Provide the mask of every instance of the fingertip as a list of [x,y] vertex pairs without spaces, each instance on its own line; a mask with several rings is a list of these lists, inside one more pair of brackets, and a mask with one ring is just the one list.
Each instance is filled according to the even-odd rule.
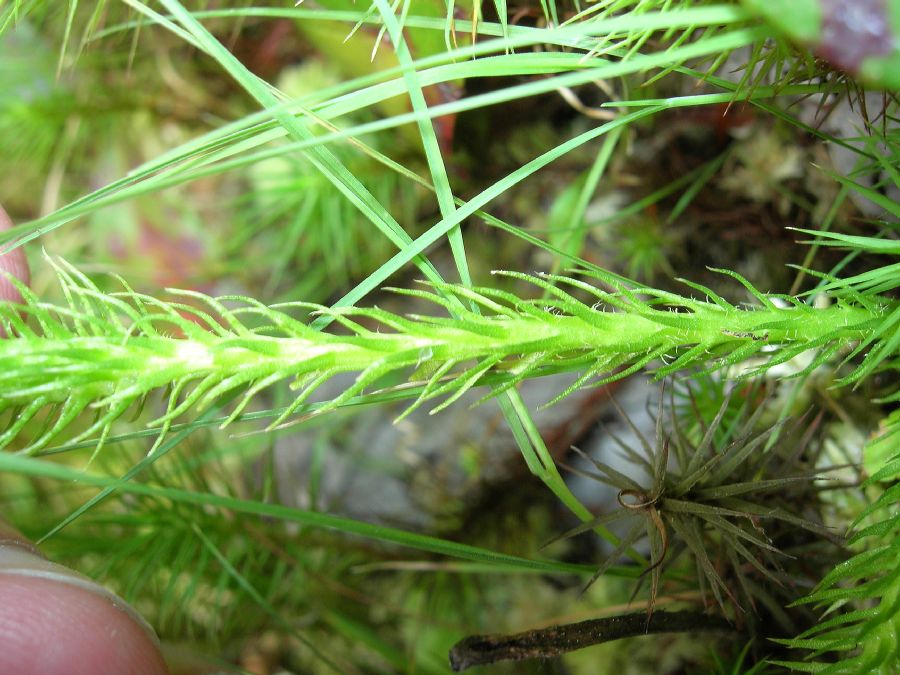
[[167,672],[155,633],[137,612],[106,588],[68,568],[48,560],[17,530],[0,518],[0,673],[14,675],[20,673],[73,674],[134,673],[138,675],[159,675]]
[[0,573],[0,672],[9,674],[42,673],[49,675],[99,675],[125,673],[140,675],[164,675],[167,670],[158,647],[143,628],[136,623],[130,615],[104,597],[77,586],[52,579]]

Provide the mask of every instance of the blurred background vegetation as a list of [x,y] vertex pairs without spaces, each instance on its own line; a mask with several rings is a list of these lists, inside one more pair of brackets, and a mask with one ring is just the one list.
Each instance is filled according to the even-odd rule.
[[[584,583],[613,548],[599,536],[561,536],[579,523],[528,468],[494,403],[469,410],[465,400],[434,417],[418,413],[392,426],[403,405],[385,396],[379,406],[352,406],[265,434],[258,430],[292,400],[286,387],[259,397],[236,426],[218,430],[228,402],[173,428],[159,459],[145,457],[156,435],[142,426],[163,404],[152,397],[115,427],[100,453],[92,441],[48,447],[40,454],[73,473],[57,476],[0,475],[0,510],[41,545],[48,554],[111,586],[137,607],[159,631],[175,672],[447,672],[447,651],[471,633],[509,632],[643,608],[649,589],[640,567],[624,556],[585,591]],[[736,19],[688,30],[635,30],[612,33],[604,56],[624,64],[631,55],[673,53],[670,61],[578,86],[539,87],[552,70],[527,65],[532,55],[584,53],[552,43],[522,46],[518,72],[476,58],[474,74],[423,87],[429,107],[526,86],[503,102],[451,112],[433,121],[452,196],[468,201],[548,150],[632,110],[627,104],[720,94],[715,105],[673,105],[563,154],[552,165],[502,189],[484,217],[463,222],[467,267],[476,283],[534,294],[533,287],[489,274],[494,269],[558,271],[572,266],[561,252],[654,287],[685,294],[678,277],[708,286],[732,303],[752,300],[742,285],[710,268],[732,269],[763,291],[810,295],[827,282],[809,271],[852,278],[884,263],[871,249],[843,250],[791,229],[824,230],[897,242],[898,132],[894,93],[865,86],[786,39],[735,2],[396,2],[413,60],[465,49],[513,28],[577,27],[624,14],[732,8]],[[169,287],[253,297],[267,304],[300,300],[331,305],[377,270],[397,249],[294,142],[274,133],[264,146],[240,145],[254,132],[276,129],[240,82],[164,19],[168,8],[149,2],[5,0],[0,9],[0,202],[16,222],[47,230],[27,245],[36,296],[59,299],[56,278],[39,249],[62,256],[107,291],[120,288],[110,272],[152,296]],[[719,452],[730,446],[754,402],[764,407],[760,429],[805,414],[803,426],[779,442],[776,462],[740,462],[732,483],[806,474],[784,498],[810,531],[785,523],[764,526],[766,541],[791,556],[765,562],[769,579],[745,559],[729,573],[729,549],[714,531],[706,543],[712,565],[730,584],[741,578],[744,637],[718,640],[675,634],[619,641],[540,662],[485,667],[484,673],[596,673],[761,672],[805,653],[765,638],[793,638],[816,623],[821,610],[792,606],[852,552],[841,536],[894,479],[863,485],[897,451],[896,368],[875,373],[853,389],[830,387],[844,372],[835,360],[790,381],[807,363],[790,362],[734,393],[724,424],[716,421],[726,389],[721,377],[695,373],[676,388],[667,414],[695,448],[710,427]],[[244,67],[320,124],[317,135],[391,119],[413,110],[405,93],[355,107],[352,97],[398,64],[375,10],[349,0],[308,0],[304,3],[183,2]],[[613,393],[651,442],[659,389],[640,373],[621,383],[579,392],[533,417],[568,484],[591,513],[609,512],[616,504],[569,446],[609,461],[609,432],[631,433],[606,394]],[[409,123],[325,145],[413,239],[441,218],[420,133]],[[713,605],[708,576],[685,554],[665,568],[656,597],[657,608]],[[201,153],[127,183],[130,172],[235,121],[243,122],[210,165]],[[522,394],[534,411],[573,382],[563,376],[525,383]],[[733,34],[735,46],[685,61],[676,48]],[[373,292],[363,303],[406,313],[427,312],[409,299]],[[426,251],[438,271],[455,280],[454,253],[444,240]],[[335,516],[412,533],[408,540],[324,518]],[[78,200],[124,178],[123,191],[80,207]],[[409,288],[423,273],[406,265],[385,282]],[[348,112],[335,121],[316,114],[349,101]],[[649,561],[655,549],[638,541],[635,557]],[[445,32],[448,13],[466,27]],[[283,519],[278,504],[306,515]],[[124,490],[121,475],[147,490]],[[41,434],[40,419],[19,443]],[[69,481],[84,469],[96,480]],[[524,558],[547,563],[528,570]],[[758,31],[741,43],[738,31]]]

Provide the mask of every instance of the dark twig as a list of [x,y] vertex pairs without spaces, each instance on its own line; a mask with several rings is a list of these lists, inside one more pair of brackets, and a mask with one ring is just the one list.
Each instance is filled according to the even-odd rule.
[[508,635],[476,635],[465,638],[452,647],[449,654],[451,668],[457,672],[476,666],[508,660],[520,660],[536,658],[546,658],[605,642],[648,634],[679,632],[735,632],[735,628],[723,618],[692,611],[664,612],[655,612],[649,622],[645,612],[640,612],[591,620]]

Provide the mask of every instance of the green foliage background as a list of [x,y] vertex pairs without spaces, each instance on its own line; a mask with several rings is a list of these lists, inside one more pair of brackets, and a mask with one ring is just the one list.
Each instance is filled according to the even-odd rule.
[[[797,634],[772,636],[755,624],[751,650],[684,655],[686,662],[737,672],[750,661],[824,672],[893,672],[900,653],[900,568],[897,539],[898,418],[900,333],[898,238],[900,171],[896,99],[878,69],[840,73],[768,24],[755,3],[653,0],[610,0],[592,3],[416,2],[214,3],[8,0],[0,6],[0,135],[0,199],[20,221],[0,242],[28,249],[36,277],[22,307],[0,306],[0,324],[10,338],[0,343],[0,465],[4,512],[56,556],[113,586],[147,615],[168,642],[186,642],[235,662],[272,634],[279,640],[277,663],[301,672],[445,672],[448,646],[467,633],[514,629],[549,617],[624,605],[635,580],[663,550],[650,527],[650,558],[627,543],[587,594],[552,590],[535,573],[588,580],[598,565],[538,552],[539,543],[566,528],[547,522],[556,500],[614,547],[621,543],[570,490],[518,389],[529,379],[571,371],[578,379],[547,405],[557,405],[582,386],[599,386],[646,370],[692,383],[692,407],[670,406],[675,425],[702,424],[677,447],[683,468],[705,453],[742,457],[718,483],[770,489],[765,452],[783,461],[779,427],[813,391],[813,412],[865,410],[854,430],[871,438],[848,453],[856,467],[827,500],[810,488],[799,510],[827,505],[827,527],[853,528],[847,546],[832,537],[829,550],[846,561],[808,587],[786,572],[792,606],[757,609],[796,622]],[[547,487],[519,515],[513,537],[489,527],[426,533],[280,504],[274,448],[280,437],[335,428],[358,407],[404,403],[399,420],[434,398],[437,415],[476,386],[481,404],[498,406],[527,467]],[[782,202],[806,248],[791,288],[730,269],[708,269],[691,259],[670,263],[704,192],[748,158],[731,147],[602,219],[591,215],[636,151],[690,113],[713,125],[729,110],[746,110],[792,144],[840,147],[850,153],[852,168],[803,167],[822,184],[817,205],[801,189],[761,177],[766,202]],[[753,435],[727,423],[723,378],[771,384],[791,405],[765,407],[778,420],[770,441],[740,453]],[[800,108],[813,98],[821,112],[845,98],[855,103],[855,127],[843,135],[808,121]],[[679,559],[653,572],[653,587],[683,581],[699,595],[710,572]],[[628,647],[606,645],[569,658],[572,668],[621,667]],[[489,144],[515,106],[524,110],[520,136]],[[843,442],[835,426],[811,427],[816,449]],[[730,529],[721,555],[752,562]],[[401,303],[383,307],[373,294],[390,283]],[[810,486],[834,467],[811,462],[803,484]],[[703,537],[686,537],[691,556],[703,561]],[[324,386],[344,373],[356,375],[336,393]],[[817,625],[799,606],[812,603],[827,619]],[[594,260],[605,245],[627,251],[626,264],[614,254]],[[312,469],[307,490],[316,495],[325,476]],[[860,217],[853,202],[874,204],[876,216]],[[551,98],[570,112],[555,123]],[[865,87],[884,90],[878,111]],[[633,673],[664,666],[632,663]]]

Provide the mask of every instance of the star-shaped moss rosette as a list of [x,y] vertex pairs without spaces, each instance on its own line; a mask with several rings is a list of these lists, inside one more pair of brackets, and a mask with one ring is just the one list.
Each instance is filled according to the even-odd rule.
[[[726,395],[711,421],[704,421],[693,390],[684,392],[689,404],[676,413],[675,394],[672,390],[668,418],[664,413],[663,390],[656,415],[656,435],[651,443],[616,404],[617,409],[639,439],[641,450],[636,450],[613,436],[626,457],[645,478],[633,477],[578,451],[597,471],[576,471],[618,489],[617,500],[621,508],[597,516],[553,540],[574,536],[617,521],[632,521],[616,548],[590,578],[590,585],[644,538],[649,542],[650,559],[641,576],[650,579],[647,613],[652,616],[664,574],[686,555],[693,559],[696,575],[689,575],[704,596],[709,592],[723,614],[742,622],[747,610],[755,611],[759,603],[789,624],[781,608],[801,593],[788,593],[793,576],[782,565],[792,557],[778,546],[808,545],[809,535],[797,535],[803,531],[822,541],[835,537],[821,522],[797,514],[796,505],[803,504],[805,514],[818,510],[817,473],[811,469],[810,430],[817,424],[801,418],[765,426],[759,424],[768,406],[758,387],[746,386],[740,393],[735,389]],[[686,410],[697,422],[688,430],[683,421]]]

